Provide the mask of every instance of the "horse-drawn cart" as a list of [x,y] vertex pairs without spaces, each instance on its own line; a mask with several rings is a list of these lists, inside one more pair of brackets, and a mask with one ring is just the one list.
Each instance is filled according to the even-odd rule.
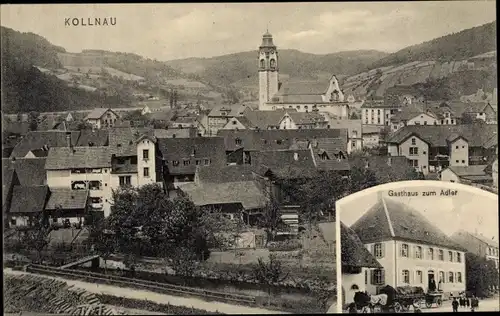
[[443,295],[441,292],[428,292],[425,296],[425,303],[427,308],[431,308],[433,304],[436,304],[437,307],[440,307],[442,305],[442,301]]
[[405,311],[409,310],[412,305],[416,309],[420,309],[421,303],[425,297],[425,293],[422,287],[402,286],[404,287],[396,287],[396,296],[394,300],[394,308],[395,312]]

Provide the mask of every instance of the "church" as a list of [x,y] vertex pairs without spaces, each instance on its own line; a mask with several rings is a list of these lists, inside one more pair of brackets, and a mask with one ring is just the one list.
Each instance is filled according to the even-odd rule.
[[294,109],[299,112],[327,112],[339,119],[348,119],[349,115],[349,105],[339,85],[339,83],[335,75],[331,77],[328,83],[322,82],[293,82],[281,83],[279,80],[279,61],[277,48],[274,44],[272,35],[267,31],[263,36],[258,56],[259,88],[259,110],[264,111],[270,111],[280,109]]

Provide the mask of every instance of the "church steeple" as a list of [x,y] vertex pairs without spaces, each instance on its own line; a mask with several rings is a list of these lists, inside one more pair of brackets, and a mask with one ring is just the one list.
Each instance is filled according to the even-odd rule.
[[259,108],[264,108],[266,103],[270,101],[274,95],[278,92],[279,83],[278,72],[278,55],[277,48],[273,42],[273,38],[267,29],[262,38],[262,42],[259,48],[258,60],[259,82]]

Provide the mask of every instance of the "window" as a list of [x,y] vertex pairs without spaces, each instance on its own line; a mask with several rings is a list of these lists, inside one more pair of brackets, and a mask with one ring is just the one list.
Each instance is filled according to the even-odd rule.
[[276,67],[276,63],[275,59],[271,59],[270,61],[270,65],[271,69],[275,69]]
[[453,262],[453,252],[451,251],[448,252],[449,261],[452,262]]
[[434,250],[433,248],[429,248],[428,251],[428,259],[430,260],[434,260]]
[[423,284],[423,272],[419,270],[417,270],[416,273],[416,279],[415,281],[420,284]]
[[439,271],[439,280],[438,282],[446,283],[445,282],[445,273],[443,271]]
[[414,138],[412,138],[411,143],[412,145],[416,145],[416,139]]
[[189,166],[190,164],[190,160],[184,160],[183,163],[184,166]]
[[416,246],[415,249],[415,258],[418,259],[422,259],[422,247],[420,246]]
[[420,122],[419,121],[415,121],[415,125],[420,125]]
[[11,225],[15,226],[16,224],[16,220],[17,219],[13,218],[11,220]]
[[379,116],[380,114],[380,110],[378,108],[377,113]]
[[384,251],[383,244],[381,243],[377,243],[373,245],[373,253],[376,258],[383,258],[384,256]]
[[377,123],[380,124],[380,117],[377,118]]
[[372,281],[371,283],[375,285],[380,285],[385,284],[385,277],[384,270],[382,269],[376,269],[378,270],[373,270],[371,271],[372,275]]
[[424,121],[424,125],[427,125],[427,121]]
[[441,249],[439,249],[439,259],[440,261],[444,261],[444,251]]
[[409,160],[410,166],[417,168],[418,166],[418,160]]
[[178,166],[179,165],[179,161],[175,160],[173,160],[172,163],[173,166]]
[[418,147],[410,147],[409,150],[409,155],[412,156],[418,155]]
[[89,181],[89,190],[101,190],[101,186],[103,184],[99,181]]
[[131,185],[131,176],[120,176],[119,179],[119,184],[120,186],[124,186]]
[[465,160],[462,160],[462,163],[465,163]]
[[201,164],[200,163],[200,160],[196,160],[195,163],[197,165]]
[[351,141],[351,145],[353,148],[356,147],[356,142],[355,141]]
[[149,177],[149,168],[147,167],[146,166],[143,170],[143,176],[145,177]]
[[400,256],[403,257],[409,257],[409,255],[408,248],[409,248],[408,244],[402,244],[400,250]]
[[456,160],[456,163],[459,163],[459,160]]
[[402,281],[405,283],[409,284],[410,282],[410,274],[409,270],[402,270]]
[[456,149],[459,149],[459,146],[456,146]]
[[237,123],[234,119],[232,122],[233,125],[236,125]]
[[450,283],[454,283],[454,274],[453,272],[449,272],[448,275],[448,282]]
[[206,165],[206,166],[210,164],[210,160],[208,159],[204,159],[204,165]]
[[457,272],[456,281],[458,283],[462,283],[462,276],[461,272]]
[[365,270],[365,285],[368,284],[368,270]]
[[149,151],[150,150],[146,149],[144,150],[143,151],[143,160],[148,160],[149,158]]

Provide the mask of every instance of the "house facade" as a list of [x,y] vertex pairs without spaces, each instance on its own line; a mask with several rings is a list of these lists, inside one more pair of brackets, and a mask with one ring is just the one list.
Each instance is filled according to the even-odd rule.
[[111,155],[107,146],[101,146],[97,147],[62,147],[50,148],[45,167],[47,175],[47,185],[51,189],[89,190],[90,206],[92,210],[103,212],[103,216],[109,216],[112,202],[111,175]]
[[464,166],[485,164],[494,154],[497,145],[496,132],[496,125],[474,124],[469,124],[465,125],[445,126],[436,125],[430,126],[415,125],[411,126],[406,126],[391,135],[387,140],[388,152],[390,156],[405,156],[410,159],[410,163],[416,170],[424,174],[436,172],[440,172],[450,166]]
[[208,115],[208,121],[207,119],[208,129],[208,135],[212,136],[216,135],[219,129],[223,129],[227,124],[231,118],[235,117],[239,117],[243,116],[245,111],[246,107],[245,105],[225,105],[221,106],[218,106],[212,109]]
[[472,233],[464,230],[461,230],[454,233],[451,238],[470,252],[488,260],[492,260],[495,264],[498,270],[499,266],[499,246],[498,242],[476,233]]
[[402,105],[396,104],[388,104],[381,100],[366,100],[361,107],[361,117],[363,126],[364,125],[389,126],[392,118],[398,111]]
[[279,123],[279,129],[308,129],[323,128],[327,128],[328,123],[324,116],[318,113],[290,112],[292,113],[285,113],[283,117]]
[[106,127],[111,127],[115,126],[120,117],[116,112],[110,109],[102,108],[96,108],[89,113],[85,119],[85,121],[93,126],[98,129]]
[[369,293],[376,294],[379,287],[389,285],[393,287],[404,286],[418,286],[428,292],[431,280],[435,281],[436,287],[447,295],[456,295],[465,290],[466,273],[465,268],[465,249],[457,244],[431,223],[418,211],[410,208],[401,202],[385,198],[379,197],[378,202],[372,207],[355,223],[351,226],[365,246],[382,266],[383,270],[374,270],[370,275],[371,280],[367,289]]
[[485,170],[488,165],[473,165],[471,166],[453,166],[449,167],[441,172],[441,180],[443,181],[459,183],[467,184],[471,184],[492,185],[493,180],[492,176],[488,174]]

